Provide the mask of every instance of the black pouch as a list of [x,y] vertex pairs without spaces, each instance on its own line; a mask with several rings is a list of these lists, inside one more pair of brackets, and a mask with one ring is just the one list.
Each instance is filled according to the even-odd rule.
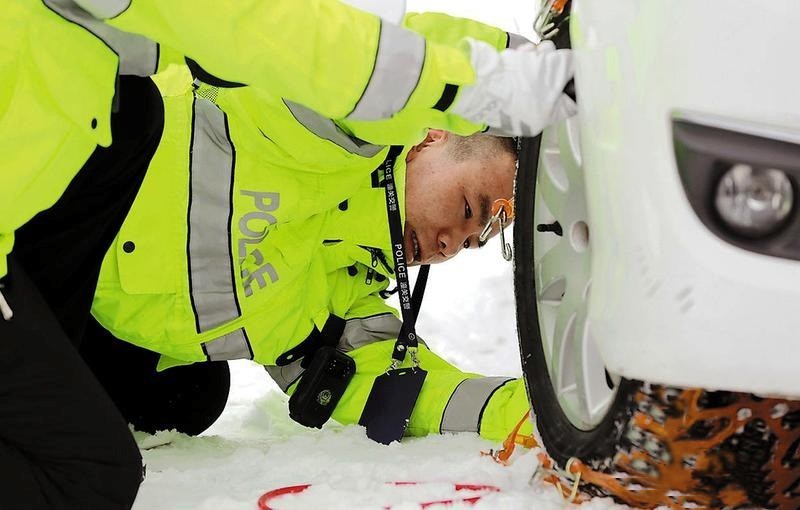
[[356,371],[356,364],[352,358],[332,347],[326,346],[317,349],[310,364],[303,374],[295,391],[289,399],[289,415],[295,421],[305,426],[319,428],[328,420]]
[[387,445],[393,441],[398,441],[403,437],[424,382],[427,372],[419,368],[400,368],[390,370],[376,378],[361,415],[359,424],[366,427],[366,435],[374,441]]

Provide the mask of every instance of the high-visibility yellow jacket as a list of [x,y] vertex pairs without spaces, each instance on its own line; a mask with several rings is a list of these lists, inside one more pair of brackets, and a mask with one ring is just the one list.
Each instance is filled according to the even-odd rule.
[[[333,121],[306,107],[251,87],[230,89],[202,86],[192,94],[185,68],[173,69],[157,80],[165,94],[165,131],[136,201],[104,262],[93,308],[94,316],[117,337],[163,354],[160,368],[197,361],[248,358],[263,364],[285,391],[292,391],[302,372],[299,357],[304,341],[314,329],[322,330],[331,314],[347,320],[337,346],[356,359],[357,374],[333,414],[342,423],[357,423],[374,378],[386,369],[401,322],[381,296],[393,276],[384,190],[377,170],[388,149],[359,138],[392,137],[392,130],[408,133],[401,117],[382,123],[379,131],[365,125]],[[422,346],[418,356],[428,375],[407,431],[415,435],[444,431],[477,431],[493,440],[503,438],[529,407],[522,380],[486,377],[461,372]],[[399,199],[404,200],[405,150],[397,160],[396,171]],[[487,32],[499,47],[505,46],[506,35],[495,29]],[[472,27],[453,19],[451,29]]]
[[[420,35],[383,22],[378,17],[347,6],[335,0],[277,0],[266,2],[227,2],[222,6],[214,0],[11,0],[3,3],[0,48],[0,153],[4,158],[0,170],[0,278],[6,274],[6,256],[12,248],[14,230],[54,203],[97,145],[107,146],[111,143],[110,120],[118,74],[152,75],[161,63],[188,56],[219,78],[239,82],[304,105],[330,118],[369,121],[401,115],[415,126],[406,130],[406,143],[424,127],[438,127],[464,133],[481,129],[440,109],[444,92],[475,80],[466,52],[453,45],[425,41]],[[392,72],[404,61],[403,73]]]

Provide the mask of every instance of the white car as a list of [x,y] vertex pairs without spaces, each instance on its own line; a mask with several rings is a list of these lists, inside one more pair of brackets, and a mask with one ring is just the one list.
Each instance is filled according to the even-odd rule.
[[[552,20],[561,29],[554,39],[559,47],[572,44],[576,61],[575,91],[580,113],[523,145],[517,183],[515,238],[515,287],[522,359],[540,437],[548,454],[563,467],[571,457],[579,459],[594,472],[590,480],[602,491],[641,506],[672,503],[716,507],[743,505],[800,507],[800,4],[793,0],[768,1],[748,0],[574,0],[571,10]],[[623,492],[601,473],[624,480]]]

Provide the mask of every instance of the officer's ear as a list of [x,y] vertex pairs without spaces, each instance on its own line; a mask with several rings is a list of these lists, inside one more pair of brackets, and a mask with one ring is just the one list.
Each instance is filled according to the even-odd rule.
[[437,129],[429,129],[428,133],[425,140],[423,141],[423,145],[428,146],[434,145],[436,144],[445,143],[448,137],[448,132],[443,130]]
[[446,142],[448,135],[447,131],[436,129],[429,129],[425,139],[420,143],[414,146],[409,153],[409,159],[413,159],[416,153],[420,152],[427,148],[444,143]]

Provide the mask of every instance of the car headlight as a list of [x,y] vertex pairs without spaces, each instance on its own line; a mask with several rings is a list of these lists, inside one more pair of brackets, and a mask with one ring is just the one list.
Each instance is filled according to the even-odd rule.
[[674,112],[672,125],[675,160],[683,189],[691,207],[700,221],[718,238],[745,250],[782,258],[800,260],[800,209],[794,196],[800,197],[800,129],[759,124],[693,112]]
[[781,227],[792,211],[794,200],[792,184],[786,173],[779,169],[754,167],[747,164],[735,164],[723,175],[718,184],[714,203],[719,216],[728,227],[738,234],[750,237],[759,237],[773,233]]

